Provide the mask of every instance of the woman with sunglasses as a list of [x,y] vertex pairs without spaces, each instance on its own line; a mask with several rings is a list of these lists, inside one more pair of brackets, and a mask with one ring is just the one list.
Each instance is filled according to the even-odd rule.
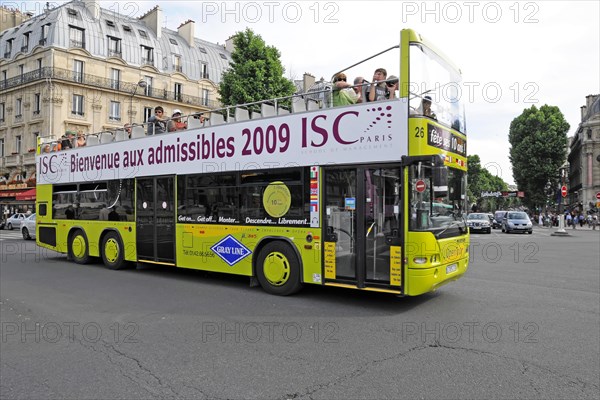
[[357,101],[357,95],[352,89],[352,85],[347,82],[347,76],[343,73],[339,73],[334,76],[333,81],[332,95],[334,107],[355,104]]

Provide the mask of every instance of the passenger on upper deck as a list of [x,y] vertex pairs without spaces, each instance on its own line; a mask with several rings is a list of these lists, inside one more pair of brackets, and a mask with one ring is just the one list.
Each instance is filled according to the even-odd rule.
[[126,134],[127,134],[129,138],[131,138],[132,128],[131,124],[130,123],[126,123],[124,126],[124,130]]
[[187,129],[187,123],[181,121],[181,112],[178,108],[173,111],[172,117],[168,122],[167,124],[167,128],[168,132],[183,130]]
[[76,147],[84,147],[86,144],[86,139],[83,133],[83,131],[79,130],[81,131],[78,131],[76,143]]
[[371,84],[367,89],[366,98],[365,97],[366,102],[379,101],[388,99],[389,95],[389,91],[387,89],[385,81],[387,77],[387,71],[383,68],[379,68],[375,70]]
[[365,99],[366,95],[366,85],[368,82],[361,76],[359,76],[354,79],[354,84],[353,89],[354,91],[357,95],[357,99],[356,103],[362,103],[366,101]]
[[148,134],[151,135],[157,134],[161,134],[166,132],[166,128],[167,120],[164,116],[164,109],[160,106],[156,106],[154,110],[155,114],[148,119]]
[[61,149],[64,150],[71,148],[74,148],[74,132],[72,131],[67,131],[63,137],[61,139]]
[[333,83],[333,92],[332,90],[333,104],[335,106],[342,106],[346,105],[355,104],[357,100],[357,96],[355,92],[351,88],[351,84],[347,83],[347,76],[343,73],[339,73],[334,76]]
[[389,93],[388,96],[389,99],[393,99],[396,98],[396,91],[399,90],[399,78],[393,75],[390,75],[386,83],[387,89]]
[[432,103],[432,98],[429,96],[424,96],[422,100],[421,104],[418,110],[417,111],[418,113],[427,117],[437,120],[437,118],[436,114],[432,111],[431,107]]

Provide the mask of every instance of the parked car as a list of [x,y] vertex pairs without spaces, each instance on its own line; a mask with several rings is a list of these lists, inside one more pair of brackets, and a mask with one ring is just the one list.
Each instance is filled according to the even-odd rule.
[[493,229],[497,229],[502,227],[502,222],[504,217],[507,212],[508,211],[506,211],[499,210],[494,213],[494,222],[492,223],[492,227]]
[[513,232],[526,232],[532,235],[532,223],[527,213],[520,211],[508,211],[503,219],[502,224],[502,232],[508,233]]
[[24,219],[21,225],[21,232],[24,240],[34,239],[36,236],[36,215],[35,213]]
[[0,220],[0,230],[3,230],[5,226],[5,222],[4,220]]
[[16,213],[9,217],[6,221],[6,229],[11,230],[15,228],[19,228],[21,224],[21,223],[27,216],[23,213]]
[[470,232],[477,231],[481,231],[490,234],[492,229],[491,226],[488,215],[484,213],[471,213],[467,215],[467,224]]

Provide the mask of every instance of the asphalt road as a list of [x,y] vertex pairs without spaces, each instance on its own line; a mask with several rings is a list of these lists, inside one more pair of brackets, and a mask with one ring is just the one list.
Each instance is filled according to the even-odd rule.
[[0,231],[0,399],[181,399],[268,399],[528,398],[600,398],[600,231],[578,230],[563,238],[550,236],[552,230],[539,228],[532,235],[472,234],[471,265],[464,278],[433,293],[415,298],[397,298],[390,295],[308,286],[294,297],[269,296],[258,287],[250,288],[246,278],[154,267],[122,271],[108,271],[100,263],[84,266],[68,262],[64,256],[38,249],[33,242],[19,239],[16,232]]

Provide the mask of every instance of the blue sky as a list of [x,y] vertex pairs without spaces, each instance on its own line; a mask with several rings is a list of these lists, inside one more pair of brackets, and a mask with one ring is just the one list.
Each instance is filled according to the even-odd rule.
[[[571,126],[568,135],[573,135],[580,121],[580,107],[585,104],[585,96],[600,93],[600,2],[596,0],[584,1],[514,1],[197,1],[140,1],[134,2],[99,1],[101,7],[132,16],[140,16],[158,4],[166,15],[162,26],[175,30],[183,22],[189,19],[195,20],[196,37],[220,44],[236,32],[249,27],[262,36],[266,43],[279,48],[287,77],[300,78],[304,72],[328,79],[337,71],[398,43],[400,29],[412,28],[436,44],[462,69],[464,79],[470,89],[465,88],[469,154],[479,154],[483,166],[509,183],[514,183],[508,158],[509,152],[508,133],[510,122],[527,108],[546,104],[558,106]],[[370,79],[375,67],[384,66],[390,74],[398,75],[399,61],[394,56],[377,60],[349,71],[349,77],[360,75]],[[26,2],[28,8],[43,7],[46,2]],[[23,2],[13,2],[21,8]]]

